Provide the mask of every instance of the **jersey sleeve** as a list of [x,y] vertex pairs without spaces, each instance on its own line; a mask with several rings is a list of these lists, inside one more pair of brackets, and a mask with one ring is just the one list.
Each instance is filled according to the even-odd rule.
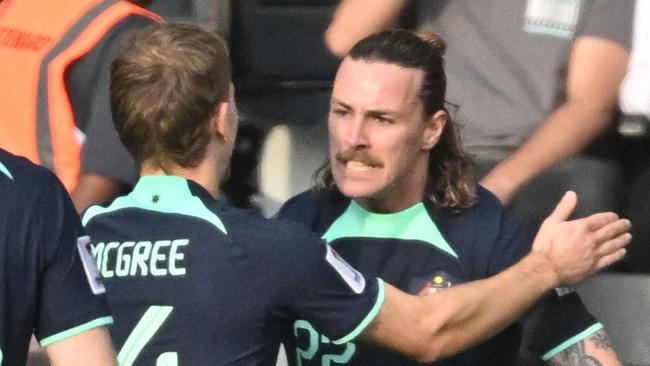
[[495,212],[498,219],[490,224],[499,229],[495,236],[495,241],[490,250],[489,257],[487,276],[492,276],[510,267],[519,261],[530,252],[534,238],[531,232],[522,225],[490,194],[490,201],[496,201],[489,204],[498,208],[491,208],[488,212]]
[[39,249],[40,285],[38,305],[39,313],[35,333],[43,347],[96,327],[111,324],[113,320],[110,316],[103,296],[93,294],[85,273],[77,245],[77,238],[83,232],[78,216],[64,188],[52,177],[53,182],[37,197],[33,211],[33,217],[30,223],[31,236],[38,241]]
[[110,108],[109,85],[109,70],[110,64],[120,51],[123,40],[132,32],[152,24],[153,20],[137,15],[133,15],[126,18],[104,37],[92,51],[72,67],[67,79],[68,87],[75,113],[77,126],[85,133],[85,140],[81,153],[81,173],[92,174],[112,179],[122,183],[133,184],[137,179],[137,170],[133,160],[121,143],[114,127]]
[[287,222],[291,222],[304,224],[308,227],[312,227],[315,221],[315,216],[318,211],[318,206],[312,191],[308,191],[299,194],[291,198],[285,202],[274,216],[274,218]]
[[594,0],[589,3],[585,2],[585,6],[589,6],[584,14],[586,18],[584,23],[582,23],[582,28],[578,30],[577,36],[594,37],[607,39],[618,43],[627,49],[631,48],[634,6],[635,2],[632,0],[621,0],[617,1],[605,0]]
[[304,225],[310,230],[320,235],[324,233],[335,219],[341,215],[349,205],[349,199],[339,195],[328,196],[323,192],[317,192],[312,189],[294,196],[284,203],[274,218],[287,222],[298,223]]
[[547,361],[574,345],[586,339],[603,328],[602,324],[595,319],[582,302],[577,293],[573,292],[560,296],[555,291],[547,295],[536,307],[531,313],[528,318],[527,332],[532,334],[528,348],[542,360]]
[[384,284],[380,279],[363,275],[347,263],[331,248],[310,232],[301,230],[297,226],[293,226],[293,230],[302,234],[294,237],[291,244],[276,252],[273,263],[277,266],[272,272],[278,274],[273,281],[281,286],[271,295],[276,315],[288,318],[306,319],[336,344],[348,342],[360,335],[379,313],[384,301]]

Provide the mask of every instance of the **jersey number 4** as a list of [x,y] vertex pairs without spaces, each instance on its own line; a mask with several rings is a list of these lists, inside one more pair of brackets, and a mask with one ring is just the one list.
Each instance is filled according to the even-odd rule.
[[[119,366],[132,366],[135,361],[142,350],[160,328],[173,311],[173,306],[155,306],[150,306],[138,322],[126,340],[119,353],[117,358]],[[166,352],[157,357],[156,366],[178,366],[178,354],[175,352]]]

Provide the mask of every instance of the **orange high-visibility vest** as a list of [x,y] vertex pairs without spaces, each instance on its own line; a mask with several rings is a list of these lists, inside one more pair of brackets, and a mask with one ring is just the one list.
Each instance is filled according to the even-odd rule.
[[0,3],[0,147],[29,159],[54,171],[70,192],[75,188],[79,176],[81,143],[78,137],[72,106],[65,85],[64,74],[71,64],[91,51],[118,22],[131,15],[140,15],[159,21],[159,16],[125,1],[110,0],[5,0]]

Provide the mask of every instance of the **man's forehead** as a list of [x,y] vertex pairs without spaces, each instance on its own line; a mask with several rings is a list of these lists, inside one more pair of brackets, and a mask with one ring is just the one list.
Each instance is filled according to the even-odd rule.
[[367,60],[354,60],[347,57],[341,64],[335,79],[332,95],[333,100],[352,103],[372,100],[377,101],[407,102],[412,103],[417,101],[424,73],[420,69],[402,67],[398,65],[381,61]]

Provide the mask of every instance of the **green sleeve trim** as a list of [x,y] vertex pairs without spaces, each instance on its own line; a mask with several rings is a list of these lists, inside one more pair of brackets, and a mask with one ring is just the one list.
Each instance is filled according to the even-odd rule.
[[385,296],[384,281],[377,277],[378,285],[378,292],[376,301],[374,305],[370,311],[360,323],[356,328],[347,335],[339,339],[331,341],[334,344],[339,345],[347,343],[352,341],[361,334],[376,317],[381,309],[385,300]]
[[48,346],[52,344],[71,337],[95,328],[99,327],[113,324],[113,319],[110,315],[105,317],[99,318],[64,331],[58,333],[43,339],[39,342],[42,347]]
[[551,359],[564,351],[575,344],[581,341],[595,333],[605,327],[599,322],[594,324],[585,330],[564,342],[559,345],[548,352],[542,356],[542,361],[547,361]]
[[[1,162],[0,163],[0,172],[7,176],[8,178],[12,180],[14,179],[13,176],[6,166]],[[1,357],[1,353],[0,355]],[[1,358],[0,360],[1,362]]]

